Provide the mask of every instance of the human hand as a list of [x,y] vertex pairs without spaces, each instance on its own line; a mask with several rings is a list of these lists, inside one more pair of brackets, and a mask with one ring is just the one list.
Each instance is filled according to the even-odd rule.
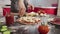
[[34,10],[34,6],[30,4],[28,4],[28,9],[30,10]]
[[19,11],[19,15],[20,17],[24,16],[26,12],[26,8],[24,7],[22,7]]

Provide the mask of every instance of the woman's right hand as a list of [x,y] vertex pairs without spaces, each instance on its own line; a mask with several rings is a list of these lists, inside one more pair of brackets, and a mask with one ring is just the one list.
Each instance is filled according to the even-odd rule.
[[26,8],[24,4],[24,0],[19,0],[18,4],[19,6],[19,15],[20,17],[24,15],[26,10]]

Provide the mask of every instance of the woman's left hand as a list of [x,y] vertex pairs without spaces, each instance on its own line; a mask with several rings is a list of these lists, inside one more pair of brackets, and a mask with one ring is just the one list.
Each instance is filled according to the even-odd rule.
[[28,9],[33,10],[34,10],[34,6],[30,4],[28,4]]

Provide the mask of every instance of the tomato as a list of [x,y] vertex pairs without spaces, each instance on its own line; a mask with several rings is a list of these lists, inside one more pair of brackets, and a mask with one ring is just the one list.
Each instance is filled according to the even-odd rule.
[[49,30],[48,26],[46,26],[42,25],[38,27],[38,30],[40,34],[46,34],[50,31]]
[[38,13],[39,14],[43,13],[43,14],[47,13],[43,10],[39,10]]

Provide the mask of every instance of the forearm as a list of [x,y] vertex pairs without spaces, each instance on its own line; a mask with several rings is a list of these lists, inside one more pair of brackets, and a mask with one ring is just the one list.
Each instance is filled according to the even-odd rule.
[[19,6],[19,8],[25,8],[24,1],[25,0],[19,0],[18,4]]
[[18,4],[19,6],[19,15],[22,16],[25,14],[26,9],[24,4],[24,0],[19,0]]

